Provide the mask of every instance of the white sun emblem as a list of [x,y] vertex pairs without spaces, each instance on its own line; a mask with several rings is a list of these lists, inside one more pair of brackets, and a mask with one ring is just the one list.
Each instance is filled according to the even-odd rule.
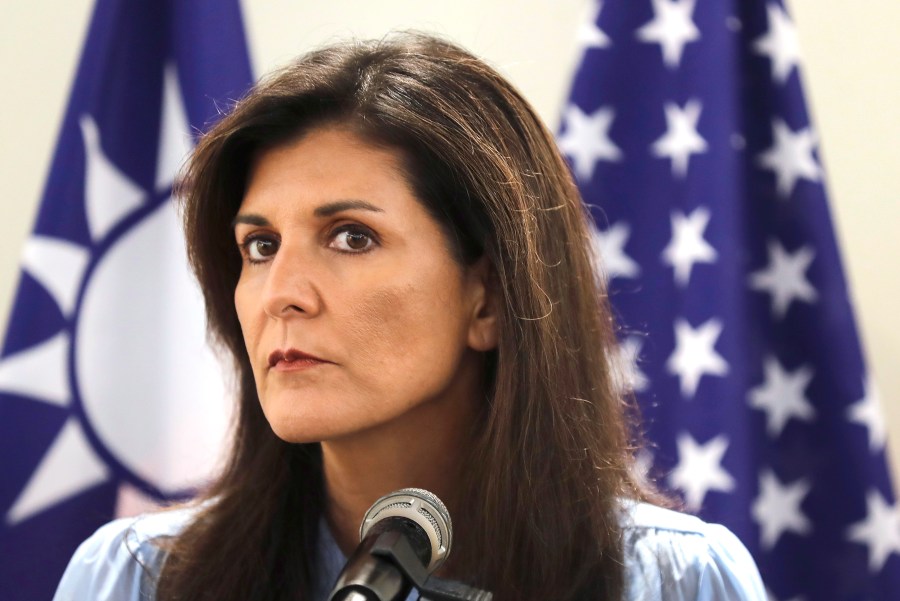
[[181,496],[204,481],[219,460],[230,419],[229,380],[206,341],[204,308],[201,294],[189,270],[180,225],[170,197],[174,175],[190,148],[189,128],[174,67],[166,69],[155,190],[144,190],[120,171],[101,149],[102,134],[90,114],[79,118],[85,150],[85,215],[92,242],[87,246],[64,239],[35,235],[26,243],[22,269],[42,285],[58,305],[68,325],[47,340],[5,358],[0,363],[0,390],[67,409],[70,415],[7,514],[6,524],[16,524],[96,485],[118,482],[117,515],[131,515],[163,499]]

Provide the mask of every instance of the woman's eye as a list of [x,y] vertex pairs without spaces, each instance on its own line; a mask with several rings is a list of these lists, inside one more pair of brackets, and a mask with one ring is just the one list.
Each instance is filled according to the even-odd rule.
[[345,226],[337,230],[332,234],[334,242],[332,242],[331,246],[341,251],[351,253],[360,253],[369,251],[375,244],[373,236],[369,230],[356,226]]
[[276,240],[265,238],[251,238],[244,243],[244,248],[246,255],[251,263],[257,263],[265,261],[277,252],[279,244]]

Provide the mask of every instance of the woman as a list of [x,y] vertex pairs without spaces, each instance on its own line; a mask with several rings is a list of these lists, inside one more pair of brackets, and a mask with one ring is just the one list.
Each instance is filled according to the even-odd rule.
[[384,41],[344,44],[311,53],[261,83],[199,143],[180,185],[190,257],[204,292],[211,330],[232,355],[238,371],[240,406],[235,442],[228,466],[198,505],[107,525],[78,549],[56,598],[87,598],[102,590],[120,599],[324,599],[346,555],[353,550],[362,513],[381,495],[406,486],[429,489],[445,501],[454,520],[454,549],[441,574],[494,592],[496,600],[764,599],[755,566],[744,548],[725,530],[646,503],[655,496],[632,472],[635,442],[629,429],[628,411],[608,366],[614,343],[611,319],[591,257],[586,211],[551,135],[524,99],[493,70],[455,45],[422,35],[405,35]]

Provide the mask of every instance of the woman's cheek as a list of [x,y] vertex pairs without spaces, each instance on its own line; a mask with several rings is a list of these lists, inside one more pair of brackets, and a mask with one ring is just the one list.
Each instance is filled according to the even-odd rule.
[[354,311],[351,321],[353,325],[347,340],[357,372],[366,374],[364,385],[373,393],[383,397],[395,398],[401,405],[412,406],[427,398],[438,394],[449,385],[465,345],[465,338],[459,334],[458,319],[462,309],[453,302],[435,298],[434,286],[408,284],[387,288],[382,288],[367,295]]
[[407,322],[409,288],[399,287],[391,287],[378,289],[367,294],[355,303],[348,319],[347,339],[342,342],[356,365],[366,371],[384,369],[389,371],[406,359],[410,350],[410,327],[414,325]]

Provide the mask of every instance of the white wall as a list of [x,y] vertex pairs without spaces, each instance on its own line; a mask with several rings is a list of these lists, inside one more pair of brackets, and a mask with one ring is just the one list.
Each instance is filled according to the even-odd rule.
[[[803,74],[822,144],[837,231],[857,308],[857,317],[895,439],[900,433],[900,370],[892,369],[892,359],[900,354],[900,311],[895,306],[900,296],[900,203],[900,166],[896,150],[900,136],[900,41],[894,29],[900,21],[900,4],[895,0],[869,0],[864,6],[844,0],[788,0],[798,23],[805,61]],[[377,37],[392,29],[419,28],[447,35],[489,60],[522,89],[549,123],[555,128],[576,57],[573,33],[588,4],[586,0],[456,0],[452,3],[415,0],[369,1],[247,0],[243,3],[256,73],[264,72],[315,45],[348,36]],[[0,67],[5,87],[0,102],[0,160],[3,192],[0,202],[0,330],[4,329],[17,279],[19,252],[32,224],[94,0],[10,0],[0,21]],[[894,444],[894,465],[900,467],[900,444]]]

